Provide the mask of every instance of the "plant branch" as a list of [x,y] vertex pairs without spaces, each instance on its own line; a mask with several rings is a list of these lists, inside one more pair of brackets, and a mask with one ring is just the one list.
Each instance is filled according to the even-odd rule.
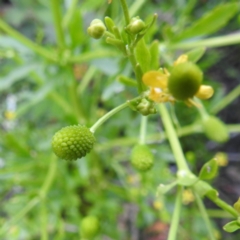
[[53,16],[54,23],[56,32],[57,40],[58,45],[60,49],[64,49],[65,47],[65,41],[64,34],[62,26],[62,20],[61,5],[59,0],[52,0],[50,1],[51,5],[51,8]]
[[126,102],[113,109],[98,120],[90,129],[90,131],[94,133],[99,126],[100,126],[111,117],[118,112],[127,107],[128,107],[129,104],[130,103]]
[[183,187],[181,186],[178,187],[177,195],[175,203],[174,210],[172,218],[169,232],[168,236],[168,240],[176,240],[177,234],[178,225],[179,225],[180,214],[182,203],[182,193]]
[[184,156],[179,140],[175,130],[173,126],[172,121],[167,110],[165,105],[163,104],[159,104],[159,109],[164,127],[165,127],[166,134],[170,143],[172,150],[176,160],[177,165],[179,170],[183,170],[189,172],[189,169]]
[[51,61],[57,61],[57,56],[50,51],[33,42],[14,29],[3,21],[3,20],[0,19],[0,29],[1,29],[10,36],[14,38],[18,41],[20,42],[36,53]]

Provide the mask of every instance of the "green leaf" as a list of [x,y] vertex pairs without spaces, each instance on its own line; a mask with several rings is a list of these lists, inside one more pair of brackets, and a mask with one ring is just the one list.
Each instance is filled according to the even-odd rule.
[[151,58],[150,52],[144,40],[144,38],[143,38],[138,41],[135,51],[136,51],[136,55],[137,61],[140,65],[144,73],[149,70],[150,66],[150,62]]
[[188,56],[188,60],[195,63],[203,56],[206,50],[206,48],[204,47],[197,47],[199,48],[195,48],[190,51],[186,53],[184,53]]
[[240,197],[236,203],[235,202],[233,206],[236,211],[240,214]]
[[150,64],[150,69],[153,70],[157,70],[159,67],[159,43],[156,39],[155,41],[153,41],[151,45],[149,50],[150,50],[151,59]]
[[118,75],[118,81],[127,86],[135,87],[137,86],[137,82],[133,79],[125,76],[124,75],[120,75],[119,77]]
[[206,195],[210,195],[213,199],[214,198],[218,197],[218,192],[207,183],[201,180],[200,180],[195,184],[193,185],[193,189],[202,197]]
[[13,84],[18,81],[29,75],[29,73],[37,69],[38,65],[36,64],[28,64],[30,65],[25,65],[17,68],[12,71],[6,76],[0,78],[0,91],[3,91],[7,89]]
[[218,174],[218,167],[217,158],[216,160],[215,158],[211,160],[204,164],[200,172],[199,177],[200,179],[205,180],[203,179],[207,180],[212,179]]
[[234,221],[232,221],[223,226],[223,229],[227,232],[231,232],[229,233],[234,232],[239,229],[240,229],[240,226],[236,220]]
[[194,23],[189,27],[181,32],[181,33],[174,39],[178,41],[184,39],[212,34],[222,28],[238,11],[238,4],[236,3],[226,3],[228,4],[223,4],[218,6],[211,11],[206,14],[197,21]]

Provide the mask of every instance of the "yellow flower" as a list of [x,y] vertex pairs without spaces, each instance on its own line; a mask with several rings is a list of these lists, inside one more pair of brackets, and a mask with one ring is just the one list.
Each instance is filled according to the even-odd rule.
[[182,200],[183,204],[187,205],[195,200],[195,198],[192,191],[190,190],[192,189],[185,189],[183,192],[182,196]]
[[[153,101],[158,103],[169,102],[173,103],[177,100],[176,99],[170,92],[168,88],[168,83],[170,75],[170,74],[167,69],[164,68],[159,71],[152,71],[146,72],[143,76],[142,80],[145,85],[149,87],[149,92],[148,97]],[[200,86],[196,93],[195,92],[195,97],[199,98],[200,99],[207,99],[211,97],[213,95],[214,91],[212,87],[210,86],[204,85],[200,85]],[[174,62],[173,66],[175,66],[188,62],[188,56],[186,55],[182,55]],[[188,106],[193,106],[193,105],[198,107],[198,103],[194,102],[192,98],[188,98],[185,102]]]

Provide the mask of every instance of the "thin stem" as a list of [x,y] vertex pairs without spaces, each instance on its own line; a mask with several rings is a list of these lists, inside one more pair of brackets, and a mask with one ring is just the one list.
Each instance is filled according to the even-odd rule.
[[17,31],[0,19],[0,29],[1,29],[10,36],[14,38],[23,44],[36,53],[51,61],[57,61],[57,59],[56,55],[51,52],[52,51],[47,50],[39,45],[33,42]]
[[40,219],[41,229],[40,227],[41,231],[41,240],[48,240],[48,221],[47,217],[48,215],[47,216],[46,202],[44,201],[41,202],[40,211]]
[[17,222],[21,219],[33,208],[40,202],[40,198],[38,196],[29,201],[28,204],[12,218],[1,227],[0,232],[0,236],[2,236],[9,230],[10,226]]
[[72,63],[82,63],[90,61],[96,59],[101,58],[114,57],[118,57],[119,55],[120,54],[116,51],[102,50],[95,50],[97,51],[93,51],[80,54],[81,55],[72,56],[69,58],[69,62]]
[[55,155],[52,155],[51,158],[51,160],[48,172],[44,182],[39,192],[39,196],[44,199],[46,196],[52,184],[55,177],[56,172],[57,168],[57,159]]
[[130,22],[130,17],[127,4],[126,1],[127,0],[120,0],[122,7],[125,19],[126,24],[127,26]]
[[148,120],[147,116],[142,116],[141,119],[141,125],[140,130],[139,143],[141,144],[145,144],[146,140],[146,136],[147,120]]
[[166,134],[170,143],[172,150],[176,160],[177,165],[179,170],[183,170],[189,172],[189,169],[184,156],[180,143],[178,137],[174,128],[170,117],[165,105],[163,104],[159,104],[159,109],[164,127],[165,127]]
[[207,195],[208,198],[218,206],[231,214],[234,218],[238,218],[238,216],[239,216],[237,211],[231,206],[229,205],[225,202],[218,198],[212,197],[211,195]]
[[240,85],[239,85],[235,88],[229,93],[224,97],[217,103],[214,105],[210,111],[211,113],[215,114],[217,113],[233,102],[240,94]]
[[197,203],[198,206],[202,217],[204,220],[209,233],[209,239],[211,240],[215,240],[214,233],[213,235],[213,230],[211,224],[211,223],[208,216],[207,211],[203,203],[201,198],[200,197],[197,193],[194,193]]
[[79,0],[72,0],[70,5],[63,19],[62,24],[62,28],[65,29],[68,27],[71,21],[75,11],[77,7],[78,1]]
[[181,199],[182,201],[182,186],[179,186],[178,189],[177,195],[175,203],[174,210],[172,218],[169,232],[168,236],[168,240],[176,240],[177,234],[178,224],[179,226],[180,213],[182,204]]
[[59,0],[51,0],[51,8],[53,16],[53,17],[55,28],[57,38],[57,42],[60,49],[64,49],[65,45],[65,41],[64,34],[62,27],[62,20],[61,5]]
[[115,114],[128,106],[128,104],[130,103],[126,102],[113,109],[98,120],[90,129],[90,131],[94,133],[99,126],[100,126],[107,120]]
[[188,42],[190,41],[182,42],[167,46],[171,49],[191,49],[197,47],[202,47],[200,46],[207,47],[218,47],[231,45],[240,43],[240,33],[235,33],[237,34],[232,34],[224,36],[214,37],[212,38]]

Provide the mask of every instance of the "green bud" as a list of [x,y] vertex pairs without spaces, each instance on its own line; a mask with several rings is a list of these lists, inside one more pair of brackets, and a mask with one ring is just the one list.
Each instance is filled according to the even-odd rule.
[[185,62],[177,65],[173,67],[171,74],[168,81],[168,88],[173,97],[179,100],[187,100],[188,98],[192,98],[198,91],[201,85],[202,81],[203,74],[199,67],[195,64],[191,62]]
[[212,140],[221,143],[226,142],[229,138],[229,134],[225,124],[221,120],[214,116],[209,116],[209,117],[203,120],[203,129],[207,137]]
[[155,105],[155,103],[145,98],[142,98],[141,100],[136,107],[136,110],[140,112],[142,115],[146,116],[150,114],[155,114],[157,111]]
[[87,30],[88,33],[92,38],[99,39],[102,37],[106,30],[106,28],[103,22],[99,19],[94,19],[90,24],[90,25]]
[[80,229],[81,233],[81,237],[85,239],[91,239],[95,237],[99,230],[100,226],[98,218],[94,216],[88,216],[84,218],[83,218],[81,222]]
[[146,28],[146,26],[145,22],[138,17],[135,17],[134,19],[133,17],[130,23],[126,28],[127,31],[132,34],[137,34],[139,33]]
[[76,160],[79,158],[81,158],[91,151],[95,142],[95,138],[93,134],[90,130],[90,129],[85,126],[79,125],[74,125],[72,126],[68,126],[63,128],[57,132],[55,134],[52,139],[52,147],[55,154],[60,158],[67,160]]
[[134,167],[135,168],[140,171],[147,171],[152,168],[154,162],[154,158],[153,155],[150,150],[148,146],[140,144],[134,147],[131,154],[131,162]]

